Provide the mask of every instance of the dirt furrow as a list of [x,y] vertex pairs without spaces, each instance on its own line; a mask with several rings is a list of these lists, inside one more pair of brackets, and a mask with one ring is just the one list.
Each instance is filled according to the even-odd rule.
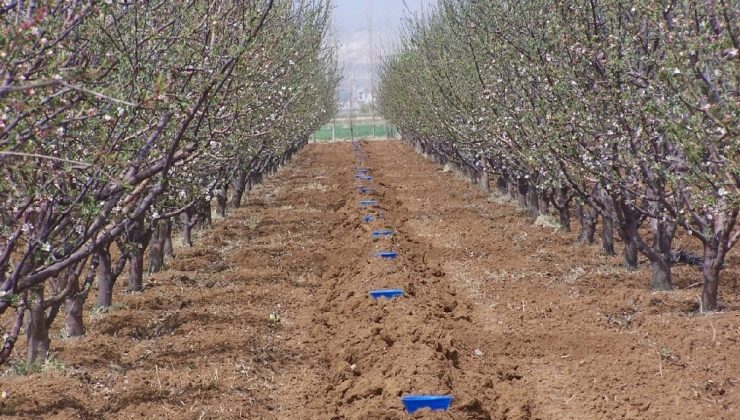
[[[499,198],[484,196],[467,181],[420,156],[398,141],[363,143],[375,190],[369,195],[360,194],[353,176],[354,155],[349,143],[311,144],[288,166],[250,194],[244,206],[200,235],[194,248],[178,248],[167,272],[148,277],[144,293],[124,294],[124,283],[116,286],[117,305],[108,314],[87,310],[87,335],[78,339],[54,338],[52,351],[56,364],[39,374],[1,377],[0,415],[9,417],[108,418],[406,419],[399,397],[412,393],[452,394],[455,398],[450,412],[416,415],[425,418],[487,419],[566,418],[737,418],[740,359],[737,350],[740,339],[740,259],[735,251],[728,258],[722,287],[725,312],[711,316],[696,315],[695,267],[674,266],[674,293],[648,292],[649,266],[644,263],[634,272],[621,268],[619,257],[602,256],[598,246],[576,245],[574,236],[539,225]],[[380,288],[403,288],[407,296],[391,301],[371,301],[367,292]],[[374,253],[385,249],[399,252],[396,261],[381,261]],[[391,239],[371,239],[373,229],[394,229]],[[363,210],[358,203],[365,198],[377,199],[379,206]],[[361,219],[368,211],[378,218],[367,224]],[[677,238],[677,246],[691,248],[686,238]]]
[[[740,337],[737,321],[737,268],[728,269],[728,312],[715,317],[694,316],[695,295],[686,286],[696,281],[695,269],[681,265],[674,268],[677,292],[656,294],[647,291],[648,268],[645,263],[636,272],[621,269],[619,258],[602,255],[597,246],[576,245],[574,236],[536,225],[512,205],[493,202],[466,181],[417,155],[398,142],[371,142],[364,145],[376,189],[370,197],[379,200],[379,220],[364,225],[358,203],[362,196],[355,193],[340,211],[344,221],[329,239],[336,264],[324,276],[306,324],[309,382],[295,376],[286,380],[289,397],[282,399],[280,418],[404,418],[399,396],[410,393],[450,393],[456,398],[449,413],[428,415],[433,418],[664,418],[705,413],[717,418],[732,418],[737,407],[736,388],[739,366],[732,346]],[[390,302],[373,302],[366,296],[369,289],[401,286],[408,297]],[[389,227],[398,233],[390,240],[369,240],[370,231]],[[375,251],[395,249],[400,255],[394,262],[377,261]]]
[[[413,393],[452,394],[456,400],[453,408],[446,417],[460,418],[527,417],[529,410],[527,391],[516,383],[520,376],[514,363],[488,364],[480,347],[486,348],[486,339],[478,333],[484,328],[472,317],[473,305],[466,295],[461,295],[441,266],[442,261],[430,261],[431,247],[403,226],[418,215],[412,214],[397,195],[397,189],[383,182],[392,168],[370,159],[367,163],[378,182],[369,197],[378,200],[380,205],[369,211],[378,218],[369,224],[361,220],[367,212],[359,208],[358,202],[365,196],[352,192],[352,199],[339,211],[345,219],[342,229],[333,231],[330,243],[341,244],[333,253],[339,264],[324,274],[324,282],[316,292],[316,303],[306,325],[307,341],[315,352],[309,359],[308,369],[315,374],[308,383],[298,376],[287,379],[284,389],[298,392],[298,400],[287,398],[279,418],[405,418],[400,399],[402,395]],[[399,300],[374,302],[366,295],[370,289],[400,287],[406,291],[408,297]],[[396,234],[390,239],[371,240],[371,230],[382,228],[396,229]],[[397,250],[399,255],[395,261],[383,261],[375,256],[376,251]]]

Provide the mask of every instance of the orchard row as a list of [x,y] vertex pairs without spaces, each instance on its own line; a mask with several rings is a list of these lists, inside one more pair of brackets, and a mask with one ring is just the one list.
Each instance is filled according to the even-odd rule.
[[8,359],[22,329],[28,334],[28,363],[44,360],[49,349],[49,327],[62,312],[68,336],[84,334],[82,307],[97,282],[97,305],[102,309],[111,306],[115,281],[128,267],[128,290],[141,291],[145,252],[149,251],[149,272],[162,270],[164,255],[171,251],[172,226],[180,227],[185,245],[191,245],[191,228],[210,223],[212,199],[223,215],[228,205],[238,207],[245,192],[302,148],[309,136],[335,113],[335,92],[339,79],[333,46],[328,42],[329,6],[325,0],[295,2],[286,0],[94,1],[6,1],[0,8],[0,309],[3,337],[0,364]]
[[615,234],[622,239],[625,266],[636,267],[640,253],[652,263],[652,290],[672,289],[671,266],[677,256],[671,244],[679,231],[694,237],[703,245],[701,311],[712,311],[718,308],[718,286],[727,254],[740,237],[737,220],[740,209],[740,144],[739,87],[740,11],[736,3],[717,0],[584,0],[562,1],[538,0],[440,0],[435,12],[410,19],[398,52],[387,56],[381,66],[379,101],[382,113],[400,128],[404,138],[422,151],[461,168],[488,188],[489,173],[495,176],[498,188],[536,216],[557,212],[562,229],[570,230],[572,213],[578,214],[581,241],[593,242],[598,218],[602,220],[604,250],[613,255]]

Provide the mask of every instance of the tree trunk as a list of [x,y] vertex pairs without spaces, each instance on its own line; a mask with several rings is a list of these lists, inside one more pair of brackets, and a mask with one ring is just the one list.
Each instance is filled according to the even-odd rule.
[[718,296],[719,274],[723,263],[723,259],[719,252],[720,244],[716,237],[713,237],[704,244],[704,263],[702,268],[703,284],[701,299],[701,312],[712,312],[717,310],[718,306]]
[[479,186],[482,192],[486,194],[490,194],[489,175],[486,160],[482,158],[479,161],[479,166],[480,170],[479,175]]
[[636,238],[638,226],[633,221],[625,221],[623,227],[618,230],[623,243],[624,251],[624,266],[631,269],[637,268],[638,264],[638,248]]
[[174,254],[174,250],[172,242],[172,227],[173,223],[171,218],[167,218],[166,223],[166,228],[164,244],[164,253],[165,257],[170,256]]
[[98,285],[97,306],[105,308],[112,306],[112,295],[114,283],[114,277],[113,273],[112,260],[109,247],[105,247],[98,252],[99,259],[98,274]]
[[135,292],[143,290],[144,255],[152,235],[152,230],[145,228],[143,220],[136,220],[129,227],[127,235],[127,239],[130,245],[127,250],[129,261],[128,291]]
[[672,279],[670,265],[661,260],[651,261],[651,290],[656,291],[665,291],[672,290]]
[[558,207],[558,216],[559,224],[562,230],[566,232],[571,232],[571,226],[570,209],[566,206],[564,207]]
[[611,256],[615,255],[614,242],[614,220],[616,216],[613,200],[606,190],[601,187],[598,191],[598,198],[603,203],[602,226],[602,246],[605,254]]
[[74,270],[68,270],[70,271],[64,275],[67,275],[67,282],[71,282],[71,286],[69,294],[65,297],[65,328],[68,337],[76,337],[84,335],[83,311],[84,297],[80,293],[79,278]]
[[550,215],[550,192],[546,189],[538,194],[538,211],[540,215]]
[[245,191],[246,190],[247,178],[249,174],[247,170],[239,168],[235,181],[234,190],[232,194],[230,206],[233,208],[239,208]]
[[506,192],[508,200],[515,201],[517,200],[518,194],[518,184],[515,179],[511,177],[507,177],[507,192]]
[[222,217],[226,217],[227,197],[227,185],[228,184],[224,183],[221,188],[215,191],[215,194],[217,206],[217,214]]
[[527,189],[527,207],[530,217],[535,218],[539,217],[539,209],[538,204],[539,198],[539,194],[536,188],[531,185],[529,185]]
[[47,360],[50,345],[49,330],[45,310],[43,285],[31,289],[29,296],[29,321],[27,327],[28,351],[28,365]]
[[556,189],[555,198],[553,202],[554,207],[557,209],[559,222],[561,229],[566,232],[571,232],[570,202],[571,198],[568,197],[568,193],[566,188],[561,187]]
[[602,219],[603,223],[602,228],[602,243],[603,249],[605,254],[611,256],[615,255],[614,240],[614,227],[613,220],[609,217],[603,217]]
[[200,229],[211,227],[212,225],[212,219],[211,202],[202,197],[197,207],[199,216],[198,219],[199,223],[198,224]]
[[651,222],[651,228],[653,232],[653,249],[649,249],[646,254],[651,261],[652,274],[651,285],[651,290],[672,290],[671,255],[672,242],[676,229],[675,223],[653,219]]
[[580,230],[578,240],[580,243],[587,244],[593,243],[595,234],[598,213],[594,208],[590,208],[586,211],[581,203],[576,206],[576,212],[578,216],[580,226]]
[[186,210],[188,211],[183,212],[181,216],[181,232],[183,244],[188,247],[192,247],[192,215],[190,210]]
[[527,180],[523,178],[519,178],[517,181],[517,202],[519,207],[523,209],[527,209],[527,196],[528,184]]
[[168,228],[168,221],[161,219],[157,221],[152,234],[149,247],[149,274],[163,271],[164,267],[164,251]]
[[508,194],[508,188],[506,178],[503,176],[498,176],[496,180],[496,184],[499,192],[502,196]]
[[144,255],[142,251],[132,252],[129,258],[128,291],[133,292],[138,292],[143,290]]

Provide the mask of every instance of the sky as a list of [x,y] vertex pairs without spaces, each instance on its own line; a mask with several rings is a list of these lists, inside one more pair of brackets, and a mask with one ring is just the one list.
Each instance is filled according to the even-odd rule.
[[353,83],[356,90],[363,89],[369,92],[371,87],[370,72],[373,61],[373,55],[377,55],[386,50],[394,43],[397,38],[405,16],[411,13],[429,9],[436,0],[333,0],[334,10],[334,28],[339,45],[339,60],[344,69],[344,80],[341,97],[345,98]]

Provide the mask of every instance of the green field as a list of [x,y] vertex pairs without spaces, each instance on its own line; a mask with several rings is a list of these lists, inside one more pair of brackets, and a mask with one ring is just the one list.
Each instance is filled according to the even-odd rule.
[[[346,140],[351,138],[353,133],[355,138],[373,138],[373,123],[364,121],[354,124],[353,130],[350,130],[349,124],[337,121],[335,128],[335,139],[340,140]],[[387,125],[382,121],[375,122],[375,137],[380,138],[395,137],[397,134],[395,127]],[[327,124],[313,134],[314,141],[323,141],[332,140],[332,124]]]

